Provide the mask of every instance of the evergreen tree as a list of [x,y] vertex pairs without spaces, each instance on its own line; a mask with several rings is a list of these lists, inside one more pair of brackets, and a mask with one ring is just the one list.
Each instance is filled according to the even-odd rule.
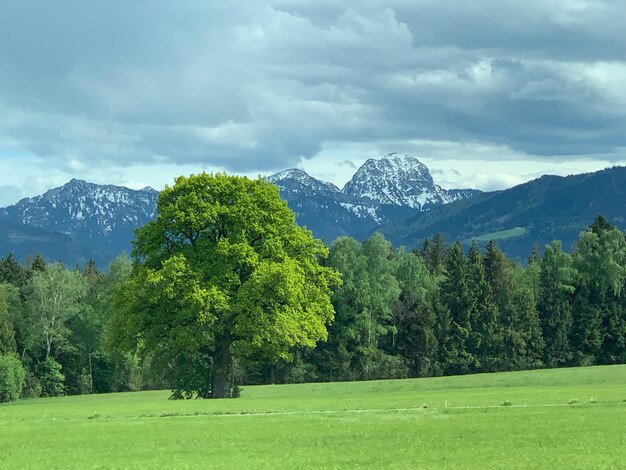
[[30,278],[34,273],[38,272],[42,272],[46,270],[47,264],[45,260],[41,254],[37,253],[32,259],[28,261],[26,268],[27,277]]
[[516,369],[530,369],[540,367],[542,363],[541,359],[545,345],[539,319],[532,278],[527,271],[517,264],[511,264],[508,269],[512,280],[512,285],[508,321],[503,325],[505,329],[505,345],[507,340],[513,345],[507,349],[513,350],[511,366]]
[[427,239],[424,242],[422,247],[421,254],[424,259],[425,264],[429,271],[434,274],[439,275],[443,272],[446,260],[446,243],[444,237],[441,233],[438,233],[433,236],[431,240]]
[[539,355],[543,345],[532,285],[526,285],[524,277],[520,267],[508,260],[504,254],[493,241],[489,241],[484,259],[485,271],[485,277],[489,285],[493,300],[498,312],[498,322],[501,328],[503,349],[499,359],[500,369],[519,369],[538,366]]
[[470,287],[470,281],[468,275],[467,263],[460,242],[457,242],[448,249],[445,266],[445,277],[441,285],[441,298],[450,315],[450,325],[448,335],[443,346],[445,350],[446,373],[453,374],[461,374],[469,372],[475,367],[476,359],[469,349],[470,339],[472,331],[471,318],[475,308],[474,299]]
[[16,260],[12,253],[9,253],[4,259],[0,260],[0,283],[9,283],[21,289],[27,282],[27,275],[26,271]]
[[573,342],[577,353],[576,364],[611,363],[621,359],[626,352],[625,336],[626,320],[622,306],[621,296],[626,278],[626,241],[623,233],[613,227],[602,217],[598,216],[588,231],[581,233],[575,248],[574,265],[577,271],[576,282],[576,293],[574,307],[577,314],[574,319],[573,330]]
[[468,254],[468,276],[473,298],[473,311],[471,315],[472,332],[470,336],[470,351],[476,358],[476,366],[478,370],[487,371],[496,371],[502,348],[502,336],[498,322],[498,310],[495,304],[488,284],[485,277],[483,257],[478,248],[477,244],[473,241]]
[[562,251],[560,242],[556,241],[546,246],[541,265],[539,280],[540,292],[537,304],[542,331],[545,342],[545,347],[543,357],[544,363],[549,367],[557,367],[570,364],[573,357],[572,347],[570,343],[573,318],[572,307],[572,297],[575,290],[573,285],[574,271],[570,255]]

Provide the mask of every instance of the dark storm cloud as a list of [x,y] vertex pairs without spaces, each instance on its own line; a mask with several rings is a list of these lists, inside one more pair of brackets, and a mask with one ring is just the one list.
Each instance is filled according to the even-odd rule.
[[4,2],[0,8],[0,142],[11,140],[12,148],[41,157],[62,170],[76,160],[103,166],[158,162],[215,165],[234,171],[262,171],[296,165],[300,159],[315,156],[327,142],[352,142],[409,148],[414,140],[488,143],[543,158],[592,157],[599,154],[622,156],[626,141],[626,95],[622,85],[626,79],[626,14],[619,2],[571,0],[557,2],[484,0],[470,2],[414,0],[347,2],[281,0],[270,2],[139,1],[86,2],[77,0],[52,2],[28,1]]

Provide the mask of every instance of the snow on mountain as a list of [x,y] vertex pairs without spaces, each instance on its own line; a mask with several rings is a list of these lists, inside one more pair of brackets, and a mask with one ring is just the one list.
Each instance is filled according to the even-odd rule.
[[298,169],[289,169],[265,178],[270,182],[276,185],[282,190],[299,191],[307,190],[319,193],[339,193],[340,191],[338,187],[333,184],[316,179],[312,177],[302,170]]
[[[469,197],[478,192],[473,190],[445,190],[435,184],[427,167],[414,157],[403,155],[391,154],[385,158],[367,160],[342,190],[330,183],[319,180],[298,169],[290,169],[265,178],[279,187],[282,196],[297,215],[297,223],[310,229],[316,237],[322,238],[329,243],[339,236],[364,237],[379,225],[401,219],[442,204]],[[49,233],[44,255],[51,259],[67,259],[59,257],[58,250],[73,251],[75,260],[90,256],[106,261],[123,251],[129,252],[135,229],[155,218],[158,192],[149,187],[139,190],[109,185],[98,185],[74,179],[61,187],[52,189],[40,196],[23,199],[14,205],[0,209],[0,217],[5,223],[32,229],[43,229]],[[54,237],[62,233],[65,238]],[[64,244],[55,242],[62,239]]]
[[0,210],[0,214],[16,222],[69,235],[77,241],[86,244],[110,245],[128,251],[133,234],[133,230],[155,217],[158,192],[151,188],[136,190],[118,186],[93,184],[81,180],[73,179],[62,187],[52,189],[40,196],[22,199],[18,203]]
[[464,192],[456,190],[448,191],[435,184],[427,167],[415,157],[393,153],[382,159],[368,159],[357,171],[352,178],[344,187],[342,192],[353,197],[366,199],[384,205],[407,207],[420,210],[427,210],[432,207],[454,201],[475,194],[475,191]]
[[318,180],[299,169],[290,169],[268,177],[267,180],[277,185],[283,197],[298,215],[298,222],[311,228],[317,236],[332,241],[336,236],[348,234],[354,236],[369,232],[377,225],[409,216],[417,211],[424,211],[439,205],[470,197],[479,192],[475,190],[446,190],[435,184],[427,167],[416,158],[408,155],[391,154],[381,159],[369,159],[360,167],[349,182],[340,191],[335,185]]

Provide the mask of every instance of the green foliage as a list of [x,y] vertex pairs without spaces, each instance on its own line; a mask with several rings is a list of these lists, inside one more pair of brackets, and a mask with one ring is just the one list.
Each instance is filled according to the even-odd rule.
[[560,242],[555,242],[545,247],[545,254],[540,264],[538,310],[543,334],[545,342],[544,359],[545,364],[550,367],[564,366],[571,363],[573,356],[572,348],[570,343],[573,318],[572,305],[572,296],[575,291],[573,280],[575,272],[572,265],[572,260],[570,256],[562,251]]
[[64,383],[65,377],[61,371],[63,367],[56,360],[51,357],[47,357],[44,361],[36,366],[36,372],[38,381],[41,386],[41,396],[58,396],[64,394]]
[[45,260],[41,254],[37,253],[32,259],[27,262],[26,271],[28,277],[32,277],[33,274],[37,272],[43,272],[47,269],[47,264]]
[[8,283],[20,288],[26,284],[27,280],[27,271],[16,260],[12,253],[9,253],[5,258],[0,260],[0,283]]
[[15,354],[10,353],[8,354],[0,354],[0,403],[16,400],[21,396],[25,376],[25,372],[19,359]]
[[8,300],[10,286],[6,285],[0,285],[0,355],[6,355],[10,353],[14,353],[16,350],[15,334],[13,326],[9,316],[9,298]]
[[293,217],[272,189],[260,182],[223,176],[200,175],[179,182],[164,194],[161,217],[138,232],[134,261],[120,256],[102,273],[92,262],[70,271],[36,257],[23,268],[10,255],[0,261],[0,273],[7,282],[0,283],[0,355],[18,357],[25,374],[21,396],[97,393],[171,387],[178,398],[232,395],[234,384],[276,383],[416,377],[577,365],[626,363],[626,237],[600,216],[581,235],[571,256],[558,241],[546,246],[544,255],[535,246],[525,268],[507,258],[495,244],[472,245],[466,254],[459,243],[447,247],[441,234],[425,241],[422,251],[395,249],[378,233],[362,242],[347,238],[338,239],[329,252],[305,231],[293,226]]
[[70,333],[68,326],[68,321],[80,312],[81,305],[87,293],[87,281],[78,271],[68,271],[59,262],[46,267],[45,271],[39,271],[34,273],[29,284],[31,333],[35,343],[44,348],[46,358],[50,356],[54,346],[62,346]]
[[475,299],[470,289],[469,273],[466,260],[460,242],[457,242],[448,249],[445,266],[445,276],[441,286],[441,300],[449,312],[450,324],[442,347],[445,352],[446,373],[459,374],[470,372],[476,365],[476,357],[471,353],[472,315],[476,308]]
[[[311,346],[327,337],[326,325],[333,317],[334,313],[330,299],[331,287],[340,281],[334,270],[321,266],[319,262],[327,256],[327,249],[306,230],[296,226],[294,216],[279,196],[277,188],[261,179],[256,180],[219,174],[202,174],[177,178],[174,186],[163,190],[159,196],[156,220],[139,229],[134,244],[135,264],[127,284],[116,296],[116,311],[111,327],[112,340],[122,349],[133,350],[138,347],[144,356],[149,353],[162,365],[173,363],[179,355],[194,356],[201,354],[211,359],[211,397],[230,396],[232,355],[242,357],[254,355],[272,361],[289,358],[293,346]],[[204,395],[203,391],[189,387],[188,392]],[[207,374],[205,368],[197,374]]]
[[433,305],[438,287],[436,277],[430,274],[422,258],[412,253],[408,253],[401,249],[394,253],[394,261],[396,265],[396,270],[395,274],[400,288],[400,294],[398,298],[392,305],[392,317],[391,344],[387,347],[392,352],[398,354],[408,362],[410,376],[427,376],[435,374],[437,367],[438,340],[436,334],[436,327],[437,319],[435,309]]
[[500,369],[501,356],[503,345],[503,332],[498,317],[498,307],[494,302],[492,293],[486,278],[484,264],[484,256],[480,253],[477,245],[473,243],[468,254],[468,273],[473,301],[473,309],[470,316],[470,320],[473,326],[469,339],[468,346],[469,351],[476,359],[475,369],[490,372]]
[[599,215],[586,233],[581,233],[573,257],[575,272],[576,294],[574,298],[574,306],[576,313],[573,324],[572,342],[576,352],[575,362],[579,364],[611,363],[626,357],[626,315],[623,308],[623,288],[626,282],[626,240],[623,233],[613,227]]

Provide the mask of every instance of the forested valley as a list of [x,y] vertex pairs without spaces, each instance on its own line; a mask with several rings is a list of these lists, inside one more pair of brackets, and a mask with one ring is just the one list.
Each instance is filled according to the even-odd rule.
[[[448,244],[441,235],[435,235],[414,251],[395,249],[378,233],[362,242],[349,238],[338,238],[323,263],[341,273],[342,282],[331,294],[336,317],[328,326],[328,338],[313,347],[292,348],[289,356],[276,362],[254,357],[235,360],[233,381],[238,385],[439,376],[527,369],[626,363],[626,236],[600,216],[581,235],[570,254],[557,241],[532,251],[525,266],[511,260],[492,242],[484,246],[474,244],[467,250],[458,242]],[[102,273],[94,263],[69,268],[57,263],[49,264],[39,255],[22,265],[10,254],[0,261],[0,402],[21,398],[162,388],[176,389],[182,368],[176,357],[167,363],[119,348],[110,332],[112,319],[123,297],[118,294],[131,272],[133,260],[121,255]]]

